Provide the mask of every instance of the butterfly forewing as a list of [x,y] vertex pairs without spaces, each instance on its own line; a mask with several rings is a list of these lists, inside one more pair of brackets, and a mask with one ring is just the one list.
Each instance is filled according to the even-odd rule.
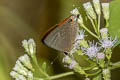
[[50,33],[45,37],[44,37],[43,41],[47,46],[63,52],[70,52],[71,48],[72,50],[73,44],[74,44],[78,29],[78,25],[77,21],[73,21],[72,18],[74,16],[71,16],[65,20],[64,23],[61,24],[61,23],[55,26],[55,28],[48,32]]

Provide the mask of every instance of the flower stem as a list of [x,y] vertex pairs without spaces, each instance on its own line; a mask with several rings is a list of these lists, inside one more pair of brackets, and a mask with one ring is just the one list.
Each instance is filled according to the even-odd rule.
[[98,17],[98,35],[100,31],[100,24],[101,18],[101,14],[99,14]]
[[94,29],[96,33],[98,33],[97,29],[92,18],[88,16],[88,17],[91,22]]
[[106,21],[106,26],[104,27],[108,27],[109,25],[109,21],[108,20],[104,20]]
[[83,24],[84,25],[80,25],[93,36],[98,39],[100,38],[92,32]]
[[112,64],[112,69],[111,67],[112,70],[118,68],[120,68],[120,61]]
[[[49,78],[49,76],[49,75],[44,72],[43,71],[39,66],[39,64],[38,64],[36,56],[32,56],[33,61],[40,73],[44,75],[45,77]],[[49,80],[51,79],[47,79]]]
[[89,76],[94,76],[100,73],[101,71],[101,69],[96,72],[91,74],[86,74]]
[[[64,73],[63,73],[49,77],[49,79],[55,80],[59,78],[65,77],[66,76],[73,75],[75,73],[73,72],[66,72]],[[41,80],[41,78],[35,78],[35,80]],[[46,79],[42,79],[44,80],[48,80],[48,78],[44,78]]]
[[72,75],[75,73],[73,72],[68,72],[60,74],[53,76],[51,76],[50,79],[55,79],[67,76]]

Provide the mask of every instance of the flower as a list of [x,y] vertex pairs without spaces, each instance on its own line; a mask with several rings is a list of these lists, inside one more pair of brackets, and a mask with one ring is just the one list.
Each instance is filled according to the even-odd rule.
[[26,80],[26,78],[22,75],[21,75],[14,71],[12,71],[11,70],[10,75],[17,80]]
[[97,14],[100,15],[101,13],[100,5],[100,1],[98,0],[93,0],[94,7]]
[[101,36],[103,40],[107,38],[108,36],[108,29],[107,28],[104,28],[100,29]]
[[86,31],[82,30],[79,30],[76,36],[75,42],[71,51],[70,50],[70,54],[75,53],[79,48],[80,50],[80,46],[81,42],[80,40],[83,40],[85,36],[84,33]]
[[88,3],[84,3],[83,6],[84,7],[86,12],[88,16],[93,17],[91,18],[96,19],[96,15],[94,11],[90,2],[86,2]]
[[100,29],[100,31],[101,35],[103,33],[107,34],[108,33],[108,29],[107,28],[104,28]]
[[21,74],[27,76],[28,72],[28,70],[23,66],[19,60],[17,60],[15,66],[13,68],[14,71],[16,71]]
[[65,63],[65,65],[63,66],[70,68],[68,69],[73,69],[77,63],[75,60],[66,55],[63,59],[63,63]]
[[99,48],[97,44],[98,43],[94,44],[94,40],[92,44],[92,42],[89,42],[89,47],[87,48],[83,47],[81,48],[84,53],[90,57],[88,58],[91,58],[96,57],[98,52],[99,52],[100,48],[100,46]]
[[109,10],[109,3],[102,3],[102,9],[104,16],[104,17],[107,21],[109,18],[109,13],[110,15]]
[[108,68],[104,69],[103,68],[102,75],[103,73],[103,78],[106,79],[110,79],[110,69]]
[[26,54],[24,54],[24,56],[19,57],[19,61],[21,61],[24,65],[25,66],[29,69],[32,70],[33,68],[32,69],[32,64],[31,64],[29,56]]
[[104,59],[105,58],[105,54],[101,52],[102,53],[97,53],[97,59]]
[[83,25],[83,21],[82,17],[77,8],[76,8],[71,11],[70,12],[71,14],[76,16],[77,18],[78,23],[81,25]]
[[76,40],[83,40],[85,36],[84,34],[85,30],[79,30],[77,36],[76,35]]
[[71,11],[69,12],[72,14],[78,16],[76,15],[80,14],[77,8],[76,8]]
[[69,69],[73,69],[77,63],[75,60],[72,60],[72,61],[69,65],[68,67]]
[[66,55],[64,56],[66,57],[64,57],[62,62],[65,63],[70,63],[71,61],[70,57]]
[[106,39],[102,40],[100,40],[101,46],[106,49],[107,48],[112,48],[117,41],[117,37],[116,36],[114,40],[112,40],[112,37],[107,37]]
[[33,74],[30,70],[28,73],[28,80],[33,80]]
[[33,39],[29,39],[27,42],[27,40],[23,40],[22,43],[22,45],[28,54],[31,56],[36,53],[36,45]]

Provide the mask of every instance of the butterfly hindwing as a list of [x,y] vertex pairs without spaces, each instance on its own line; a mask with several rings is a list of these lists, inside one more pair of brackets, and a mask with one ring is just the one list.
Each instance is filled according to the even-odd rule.
[[75,41],[76,36],[78,28],[78,23],[75,21],[70,20],[73,18],[69,17],[71,18],[67,18],[64,22],[64,23],[61,24],[61,23],[55,26],[54,29],[53,29],[50,31],[49,32],[45,38],[44,37],[43,41],[47,46],[63,52],[70,52],[71,48],[72,49],[74,41]]

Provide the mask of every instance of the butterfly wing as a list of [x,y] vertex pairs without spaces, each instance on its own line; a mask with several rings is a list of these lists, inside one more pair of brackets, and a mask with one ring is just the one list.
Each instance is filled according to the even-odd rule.
[[63,52],[70,52],[70,51],[72,48],[75,41],[75,40],[77,33],[78,27],[78,23],[77,22],[72,20],[72,17],[74,16],[71,16],[65,20],[51,29],[52,30],[48,31],[46,35],[44,36],[43,41],[47,46]]

